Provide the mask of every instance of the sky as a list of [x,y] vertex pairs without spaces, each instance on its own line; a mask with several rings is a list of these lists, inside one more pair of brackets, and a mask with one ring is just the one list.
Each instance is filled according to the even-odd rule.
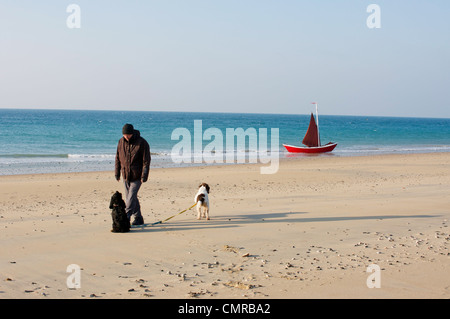
[[[450,0],[369,0],[148,0],[115,1],[111,0],[0,0],[0,108],[20,108],[218,112],[307,114],[313,110],[312,102],[318,102],[320,114],[450,118]],[[80,9],[79,20],[73,20],[73,11],[66,12],[70,4],[77,4]],[[367,10],[370,4],[378,4],[379,16]],[[68,28],[67,19],[79,22],[79,28]],[[367,19],[379,23],[379,28],[369,28]]]

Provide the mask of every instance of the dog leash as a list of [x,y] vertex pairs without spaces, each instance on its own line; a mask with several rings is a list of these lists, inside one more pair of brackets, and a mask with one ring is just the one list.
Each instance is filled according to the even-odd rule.
[[164,220],[160,221],[150,224],[151,226],[165,222],[173,218],[174,217],[179,215],[191,209],[198,204],[196,202],[195,204],[188,208],[172,216],[167,218]]

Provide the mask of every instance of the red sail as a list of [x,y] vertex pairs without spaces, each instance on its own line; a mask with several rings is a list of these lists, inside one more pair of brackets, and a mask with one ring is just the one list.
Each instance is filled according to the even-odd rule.
[[319,146],[318,129],[313,115],[311,112],[311,117],[309,126],[305,136],[302,143],[307,146],[310,147],[315,147]]

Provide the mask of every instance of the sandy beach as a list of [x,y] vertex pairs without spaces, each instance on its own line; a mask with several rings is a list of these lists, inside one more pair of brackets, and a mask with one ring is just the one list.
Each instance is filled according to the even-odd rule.
[[[357,157],[339,157],[335,156],[292,158],[281,160],[278,174],[262,175],[257,164],[158,169],[151,170],[149,181],[143,185],[139,194],[145,222],[150,223],[165,219],[191,206],[199,183],[206,182],[211,186],[211,220],[197,220],[193,209],[162,224],[132,229],[130,233],[111,233],[110,197],[115,190],[123,192],[123,183],[115,181],[113,172],[0,176],[0,193],[0,298],[292,298],[450,298],[449,222],[450,218],[450,153],[435,153]],[[80,265],[81,271],[80,288],[67,288],[67,267],[72,264]],[[367,267],[374,264],[380,267],[381,288],[369,288]]]

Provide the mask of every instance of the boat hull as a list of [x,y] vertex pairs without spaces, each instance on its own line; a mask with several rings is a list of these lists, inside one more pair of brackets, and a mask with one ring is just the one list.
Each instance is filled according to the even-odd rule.
[[328,143],[328,144],[316,147],[302,147],[283,144],[287,151],[291,153],[302,153],[315,154],[329,152],[333,151],[334,149],[337,145],[337,143]]

